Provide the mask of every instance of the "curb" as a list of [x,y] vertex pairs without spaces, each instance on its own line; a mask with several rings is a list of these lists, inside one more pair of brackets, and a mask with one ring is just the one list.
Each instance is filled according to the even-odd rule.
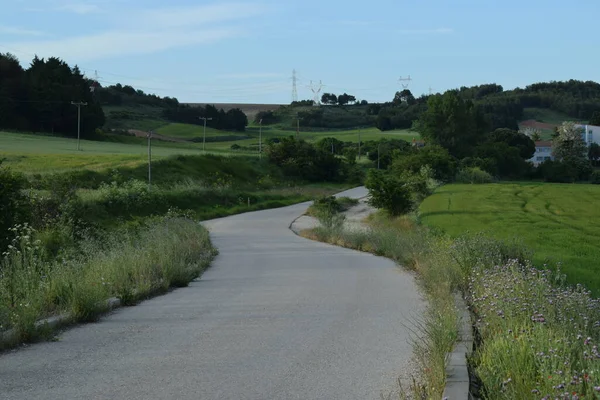
[[[45,329],[56,330],[61,327],[69,324],[74,321],[73,315],[70,313],[66,313],[39,320],[34,324],[36,328],[43,328]],[[0,345],[5,344],[17,344],[18,340],[18,333],[14,328],[0,333]],[[104,305],[108,311],[121,307],[121,300],[115,297],[105,300]]]
[[459,312],[459,325],[458,338],[453,350],[449,355],[448,363],[446,367],[446,385],[442,398],[445,400],[454,400],[463,399],[468,400],[472,399],[470,392],[470,377],[467,362],[467,357],[473,352],[473,338],[470,314],[465,301],[460,294],[455,293],[454,298],[456,306]]

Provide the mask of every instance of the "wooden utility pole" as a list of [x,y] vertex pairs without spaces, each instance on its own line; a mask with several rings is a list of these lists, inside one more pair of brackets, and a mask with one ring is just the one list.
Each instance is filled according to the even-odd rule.
[[81,120],[81,116],[80,109],[81,111],[81,106],[87,106],[87,102],[73,102],[72,100],[71,104],[77,106],[78,110],[78,119],[77,138],[77,149],[79,152],[80,148],[80,132]]

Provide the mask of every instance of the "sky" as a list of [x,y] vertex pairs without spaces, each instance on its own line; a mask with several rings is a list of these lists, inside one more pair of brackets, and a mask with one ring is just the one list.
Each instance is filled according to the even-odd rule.
[[180,102],[251,103],[288,104],[292,99],[292,70],[296,70],[298,98],[313,99],[313,93],[322,81],[321,92],[348,93],[370,102],[389,101],[404,83],[416,95],[441,92],[449,89],[487,83],[498,83],[508,90],[543,81],[574,79],[600,81],[600,45],[597,40],[596,18],[600,10],[599,0],[411,0],[240,0],[236,1],[148,0],[5,0],[0,8],[0,52],[14,54],[27,67],[33,57],[59,57],[71,65],[78,65],[88,77],[98,77],[103,86],[119,82],[162,96],[177,97]]

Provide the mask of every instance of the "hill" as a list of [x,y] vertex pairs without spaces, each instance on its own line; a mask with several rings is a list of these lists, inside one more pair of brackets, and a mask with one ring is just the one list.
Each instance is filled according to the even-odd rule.
[[232,109],[241,109],[247,116],[249,120],[253,120],[258,113],[262,111],[273,111],[277,109],[283,105],[279,104],[260,104],[238,103],[182,103],[192,107],[205,107],[208,105],[212,105],[217,108],[222,109],[227,112]]

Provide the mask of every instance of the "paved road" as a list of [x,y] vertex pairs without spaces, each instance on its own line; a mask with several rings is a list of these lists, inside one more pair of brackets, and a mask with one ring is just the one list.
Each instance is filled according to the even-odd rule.
[[[392,390],[411,356],[407,324],[424,307],[412,278],[388,260],[303,239],[288,230],[289,223],[306,209],[308,203],[285,208],[256,212],[206,222],[221,253],[203,277],[186,288],[144,302],[137,306],[118,310],[94,324],[83,325],[64,332],[58,342],[37,344],[0,356],[0,399],[262,399],[380,399],[380,393]],[[364,196],[364,190],[355,189],[346,193],[356,197]]]

